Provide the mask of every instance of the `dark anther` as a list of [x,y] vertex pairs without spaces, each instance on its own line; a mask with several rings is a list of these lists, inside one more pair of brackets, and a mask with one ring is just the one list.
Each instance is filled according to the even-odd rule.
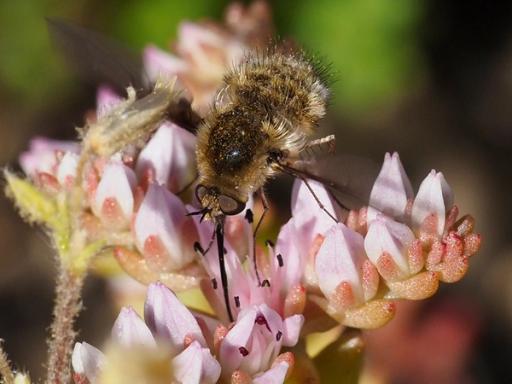
[[234,298],[236,307],[239,308],[240,306],[240,300],[239,296],[235,296]]
[[225,255],[227,254],[227,250],[224,246],[223,251]]
[[277,254],[276,258],[277,257],[279,267],[283,267],[284,266],[284,262],[281,254]]
[[266,240],[265,243],[266,245],[272,247],[272,248],[274,247],[274,243],[270,240]]
[[264,279],[261,284],[262,287],[270,287],[270,283],[268,279]]
[[259,325],[265,325],[268,331],[271,332],[271,330],[266,319],[263,315],[262,315],[261,314],[257,316],[255,320],[255,323]]
[[247,209],[245,213],[245,218],[251,225],[253,222],[253,213],[251,209]]
[[204,255],[204,250],[199,242],[194,242],[193,248],[194,246],[194,251],[197,253],[201,253],[199,254]]
[[278,331],[276,335],[276,341],[279,341],[280,340],[282,336],[282,332],[280,331]]
[[250,353],[249,352],[246,348],[242,346],[243,347],[239,347],[239,351],[241,354],[241,355],[245,357],[246,356]]
[[212,280],[211,278],[212,285],[214,290],[216,290],[218,286],[217,281],[214,277]]

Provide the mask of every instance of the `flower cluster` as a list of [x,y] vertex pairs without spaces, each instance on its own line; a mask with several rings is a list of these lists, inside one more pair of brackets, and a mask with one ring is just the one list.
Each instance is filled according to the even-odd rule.
[[[296,355],[293,347],[310,332],[327,330],[337,324],[362,329],[381,327],[394,316],[394,299],[422,300],[434,294],[440,282],[457,282],[467,271],[469,258],[480,248],[480,235],[473,233],[473,220],[469,215],[459,219],[452,192],[443,175],[433,170],[422,182],[415,196],[397,153],[386,155],[366,207],[346,213],[322,184],[311,180],[295,181],[292,193],[292,217],[282,226],[275,243],[268,242],[266,248],[254,243],[252,200],[241,214],[225,217],[224,257],[229,286],[222,287],[218,251],[212,247],[213,224],[189,215],[199,204],[191,192],[196,178],[195,135],[173,122],[158,120],[161,113],[157,107],[147,119],[159,124],[133,125],[145,132],[130,132],[115,118],[137,108],[133,89],[125,100],[103,87],[98,91],[97,114],[91,127],[114,127],[122,133],[117,136],[107,129],[84,129],[82,143],[58,142],[37,138],[19,160],[29,181],[7,174],[9,188],[22,213],[30,220],[45,224],[54,234],[54,242],[82,273],[99,251],[110,253],[130,276],[148,286],[143,321],[132,308],[122,308],[104,353],[84,342],[75,344],[72,360],[76,384],[117,382],[153,374],[156,382],[207,383],[282,383],[292,372]],[[269,33],[268,9],[258,1],[246,9],[236,4],[228,10],[226,29],[212,24],[181,24],[175,56],[149,45],[144,54],[146,70],[159,87],[177,77],[176,87],[192,101],[192,107],[202,115],[214,101],[224,74],[246,51],[262,44]],[[173,293],[198,288],[213,310],[210,316],[188,310]],[[225,289],[232,313],[228,312],[225,301]]]
[[166,368],[156,372],[161,376],[157,382],[179,382],[185,384],[216,383],[221,378],[227,382],[246,383],[256,383],[283,382],[289,368],[294,362],[289,353],[279,354],[282,345],[291,347],[297,342],[298,336],[296,324],[282,321],[279,315],[265,304],[252,307],[240,313],[236,323],[229,329],[214,319],[192,314],[169,289],[160,283],[154,283],[149,286],[144,311],[144,322],[132,308],[122,309],[113,327],[109,350],[106,356],[99,350],[84,342],[75,344],[72,361],[75,373],[74,378],[76,383],[88,383],[109,382],[104,378],[109,375],[122,375],[119,371],[111,367],[115,362],[110,361],[112,352],[124,349],[128,351],[139,348],[140,354],[134,364],[157,364],[164,354],[166,362]]

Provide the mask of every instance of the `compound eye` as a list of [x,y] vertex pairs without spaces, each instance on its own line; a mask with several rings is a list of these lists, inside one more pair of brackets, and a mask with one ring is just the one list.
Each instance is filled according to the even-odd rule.
[[219,195],[218,199],[219,205],[220,208],[223,213],[227,215],[235,215],[243,211],[245,207],[245,203],[240,202],[233,198],[229,196],[225,195]]
[[202,202],[203,198],[207,195],[208,191],[208,188],[201,184],[200,184],[198,185],[197,186],[195,192],[197,198],[199,202]]

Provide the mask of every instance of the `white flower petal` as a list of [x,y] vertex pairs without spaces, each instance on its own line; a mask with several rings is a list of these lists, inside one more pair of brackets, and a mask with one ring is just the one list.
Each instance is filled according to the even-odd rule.
[[152,81],[170,79],[180,73],[185,71],[187,67],[186,63],[182,60],[171,54],[160,49],[153,45],[149,45],[144,49],[143,58],[145,71],[147,72],[148,76]]
[[167,287],[160,283],[153,283],[148,287],[147,298],[145,304],[145,320],[149,327],[153,330],[154,334],[163,339],[169,341],[172,347],[176,351],[181,351],[184,346],[185,337],[190,337],[199,342],[201,346],[206,346],[206,342],[203,336],[200,328],[196,320],[192,314]]
[[451,189],[441,172],[437,172],[433,169],[426,178],[422,182],[413,204],[412,211],[412,223],[417,227],[421,226],[426,217],[434,214],[437,218],[437,231],[440,236],[443,235],[446,216],[447,211],[453,206],[453,194]]
[[61,185],[65,185],[69,182],[70,178],[74,179],[78,162],[78,155],[74,153],[70,152],[66,152],[62,158],[58,166],[57,171],[57,179]]
[[222,367],[227,372],[232,372],[239,367],[244,357],[240,351],[240,347],[246,347],[255,326],[255,321],[257,314],[255,308],[250,308],[241,312],[240,313],[235,324],[228,332],[222,341],[220,346],[220,350],[219,354]]
[[284,320],[283,326],[283,337],[282,341],[283,345],[291,347],[296,345],[298,341],[302,327],[304,323],[304,315],[292,315]]
[[319,286],[323,293],[327,296],[331,295],[339,284],[344,281],[350,283],[357,298],[362,298],[363,294],[362,290],[360,273],[363,262],[365,258],[363,244],[363,237],[340,222],[328,233],[318,252],[315,262],[315,269],[318,276]]
[[202,362],[202,356],[200,344],[194,341],[182,352],[173,359],[172,364],[175,379],[182,384],[201,384]]
[[295,219],[291,218],[284,226],[282,226],[276,241],[275,252],[276,255],[281,255],[282,266],[279,265],[279,260],[276,258],[274,263],[278,263],[277,267],[276,267],[278,283],[282,284],[287,290],[295,286],[301,281],[304,270],[305,258],[307,255],[306,249],[307,245],[302,244],[300,236],[297,233]]
[[336,210],[328,192],[321,183],[312,180],[308,180],[309,185],[313,191],[312,193],[304,182],[296,178],[292,192],[292,215],[302,243],[306,243],[309,246],[317,234],[325,235],[335,224],[334,220],[323,210],[319,207],[318,203],[313,195],[314,193],[324,207],[327,212],[336,217]]
[[124,217],[128,222],[131,218],[133,213],[134,205],[133,189],[136,184],[136,180],[135,175],[132,170],[121,163],[117,162],[110,162],[105,167],[100,181],[97,187],[93,204],[93,208],[96,214],[101,217],[102,213],[103,205],[106,199],[113,198],[119,205],[124,216]]
[[[394,218],[401,218],[404,216],[408,200],[413,198],[413,190],[410,182],[400,161],[398,153],[391,154],[386,153],[383,165],[379,174],[373,186],[370,197],[369,205],[374,208]],[[373,220],[375,212],[370,209],[368,220]]]
[[289,365],[285,362],[281,362],[262,374],[254,378],[252,381],[253,384],[283,384],[285,380]]
[[141,345],[155,348],[156,344],[151,332],[145,323],[131,307],[123,307],[114,324],[112,331],[112,339],[123,346]]
[[167,186],[172,190],[176,192],[185,187],[193,178],[196,171],[195,162],[195,147],[196,141],[195,136],[191,133],[173,123],[167,122],[160,126],[152,138],[141,152],[138,159],[136,168],[137,174],[141,175],[145,170],[149,168],[153,170],[156,183]]
[[415,236],[411,229],[406,225],[392,220],[380,214],[376,219],[370,223],[364,242],[366,253],[369,258],[375,265],[384,252],[388,252],[397,265],[404,273],[408,273],[409,269],[406,249],[415,238]]
[[98,377],[104,364],[105,358],[104,354],[100,350],[85,342],[75,344],[72,355],[72,364],[74,372],[84,376],[93,384]]
[[113,91],[110,87],[106,86],[100,86],[97,92],[96,99],[97,111],[96,111],[98,119],[106,115],[118,104],[122,101],[122,98]]
[[[144,242],[151,236],[157,236],[162,242],[170,257],[168,261],[169,268],[173,270],[178,270],[193,261],[195,257],[192,245],[192,234],[188,233],[184,236],[183,231],[183,227],[187,218],[187,212],[181,200],[162,186],[151,184],[141,205],[135,219],[134,228],[137,242],[137,246],[142,253],[144,253]],[[190,240],[190,245],[186,242]]]

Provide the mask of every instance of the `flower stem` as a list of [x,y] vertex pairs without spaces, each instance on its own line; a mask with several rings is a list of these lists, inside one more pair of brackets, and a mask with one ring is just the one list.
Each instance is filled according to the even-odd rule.
[[76,336],[76,332],[74,328],[74,323],[82,307],[81,298],[81,292],[85,274],[76,274],[61,265],[56,290],[56,295],[50,339],[48,341],[49,353],[47,367],[47,384],[68,384],[71,380],[70,360],[74,341]]
[[10,367],[9,361],[7,357],[7,355],[1,345],[0,346],[0,378],[3,378],[3,383],[8,384],[13,384],[14,382],[14,376],[13,372]]

